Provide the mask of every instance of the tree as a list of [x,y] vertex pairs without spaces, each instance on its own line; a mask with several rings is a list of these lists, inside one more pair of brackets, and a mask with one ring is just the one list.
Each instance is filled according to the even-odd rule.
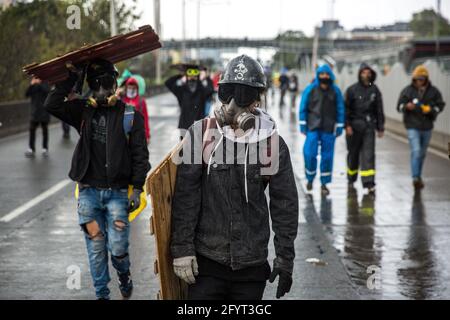
[[439,15],[432,9],[426,9],[422,11],[414,14],[410,24],[410,28],[414,33],[416,37],[420,37],[429,38],[435,36],[434,27],[435,19],[438,18],[439,34],[441,36],[450,36],[450,26],[449,22],[446,18],[441,15]]
[[[296,53],[284,52],[278,51],[274,56],[274,66],[279,69],[283,67],[290,69],[299,67],[299,61],[301,53]],[[311,42],[311,40],[306,38],[305,34],[301,31],[288,30],[283,33],[278,35],[275,39],[281,42],[304,42],[306,41]]]
[[[109,14],[109,0],[92,0],[88,1],[78,0],[63,1],[53,0],[36,0],[31,2],[21,2],[0,11],[0,43],[4,44],[0,46],[0,93],[1,91],[0,101],[9,101],[23,98],[23,94],[28,84],[28,80],[22,72],[22,67],[33,62],[41,62],[75,49],[85,44],[92,44],[110,37]],[[128,7],[121,1],[117,1],[117,15],[118,31],[122,33],[134,29],[134,22],[139,18],[134,5]],[[81,29],[68,29],[66,24],[68,16],[67,9],[69,5],[78,5],[81,9]]]

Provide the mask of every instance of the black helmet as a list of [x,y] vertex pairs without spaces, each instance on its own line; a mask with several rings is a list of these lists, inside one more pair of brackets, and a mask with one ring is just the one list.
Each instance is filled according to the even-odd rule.
[[250,57],[246,55],[241,55],[231,60],[228,64],[218,84],[241,84],[246,85],[257,88],[266,88],[267,83],[265,74],[263,69],[259,62]]
[[119,73],[117,69],[114,64],[107,60],[99,58],[92,60],[89,64],[87,70],[87,79],[88,81],[104,75],[110,75],[116,78],[118,77]]

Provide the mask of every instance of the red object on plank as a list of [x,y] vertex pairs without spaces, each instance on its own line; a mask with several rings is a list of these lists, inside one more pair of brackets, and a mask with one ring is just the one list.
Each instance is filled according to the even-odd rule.
[[84,63],[96,58],[102,58],[110,61],[114,64],[154,50],[162,47],[158,36],[154,31],[150,25],[145,25],[137,30],[126,34],[116,36],[105,40],[93,45],[86,45],[76,50],[67,53],[63,55],[42,63],[34,63],[23,67],[23,72],[28,75],[37,77],[44,81],[53,84],[66,79],[68,75],[66,64],[71,63],[75,65]]

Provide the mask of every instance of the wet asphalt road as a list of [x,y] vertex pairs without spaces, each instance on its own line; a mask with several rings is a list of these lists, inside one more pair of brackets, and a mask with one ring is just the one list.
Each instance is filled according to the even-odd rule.
[[[301,149],[304,139],[298,132],[296,117],[290,115],[287,107],[281,115],[274,103],[268,110],[278,121],[280,132],[290,147],[300,198],[300,215],[299,234],[296,241],[296,257],[293,288],[287,299],[450,299],[450,254],[448,248],[450,244],[450,160],[429,153],[425,169],[425,182],[427,186],[420,196],[414,195],[409,176],[409,152],[407,144],[390,136],[377,141],[377,195],[375,199],[365,196],[359,185],[357,195],[347,195],[345,169],[345,142],[342,137],[337,141],[334,180],[331,186],[331,197],[321,199],[318,180],[313,193],[307,194],[303,191],[304,173]],[[17,217],[7,222],[0,220],[0,299],[94,299],[87,259],[83,236],[77,224],[76,202],[73,196],[74,184],[66,180],[77,133],[73,131],[71,141],[63,141],[60,126],[53,126],[50,131],[50,157],[44,158],[38,153],[35,159],[26,159],[23,154],[27,144],[27,134],[21,134],[0,140],[0,209],[0,219],[7,217],[10,212],[41,195],[40,202],[33,203]],[[154,299],[158,290],[158,280],[153,273],[154,239],[149,235],[148,219],[151,213],[149,208],[132,225],[131,247],[132,271],[135,284],[134,299]],[[170,95],[166,94],[148,100],[152,137],[150,152],[152,165],[156,165],[178,140],[176,100]],[[371,290],[367,288],[368,266],[378,266],[381,286]],[[71,270],[81,270],[80,288],[69,289],[67,285]],[[274,299],[276,286],[269,284],[265,293],[265,299]],[[115,274],[111,283],[112,298],[119,298]],[[327,265],[317,266],[305,262],[306,258],[318,258]],[[59,189],[48,192],[54,185],[59,185]],[[270,254],[273,259],[272,244]]]

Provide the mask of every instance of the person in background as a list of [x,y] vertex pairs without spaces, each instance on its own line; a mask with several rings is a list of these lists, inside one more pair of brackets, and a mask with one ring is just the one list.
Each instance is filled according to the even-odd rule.
[[381,93],[375,83],[377,74],[368,64],[364,63],[360,67],[358,75],[358,82],[349,87],[345,93],[346,111],[346,124],[347,146],[348,150],[347,165],[348,190],[354,193],[354,183],[357,179],[359,170],[364,189],[365,187],[371,195],[375,195],[375,149],[376,131],[379,138],[383,137],[385,120],[382,97]]
[[32,77],[30,85],[26,91],[26,97],[31,99],[31,117],[29,131],[29,148],[25,151],[25,156],[31,158],[35,156],[35,151],[36,129],[41,126],[43,135],[42,146],[42,152],[43,156],[48,156],[48,143],[49,139],[48,134],[48,125],[50,121],[50,114],[45,110],[44,103],[50,90],[48,84],[44,83],[38,77]]
[[439,114],[444,110],[445,103],[439,90],[433,85],[429,79],[429,72],[423,65],[419,65],[414,70],[412,76],[412,83],[407,86],[401,93],[397,105],[397,110],[403,114],[403,118],[404,124],[407,130],[408,138],[411,150],[411,166],[413,185],[416,191],[418,191],[424,188],[424,183],[422,179],[422,170],[428,146],[431,139],[434,122]]
[[125,104],[132,105],[137,111],[141,113],[144,119],[145,133],[146,139],[148,145],[150,142],[150,137],[151,139],[150,130],[149,119],[146,101],[139,94],[139,86],[138,82],[135,78],[131,77],[126,80],[125,85],[123,89],[119,90],[119,94],[122,100]]
[[307,181],[307,190],[311,191],[313,187],[313,182],[317,172],[317,161],[318,149],[320,145],[321,159],[320,167],[321,175],[321,189],[322,195],[327,196],[330,192],[326,185],[331,182],[332,177],[335,139],[343,133],[345,118],[345,107],[343,97],[341,91],[335,84],[335,77],[330,66],[325,64],[317,68],[315,80],[306,88],[302,96],[299,113],[299,123],[301,133],[306,135],[306,140],[304,146],[305,169]]
[[203,119],[205,116],[205,110],[207,101],[214,92],[212,82],[205,79],[200,80],[200,67],[196,65],[184,65],[184,72],[174,76],[165,81],[165,85],[177,98],[181,111],[178,126],[181,130],[180,137],[182,138],[187,130],[195,121]]
[[287,75],[287,70],[288,69],[284,68],[281,70],[281,74],[279,78],[280,99],[279,105],[280,109],[280,113],[282,110],[282,108],[285,104],[284,99],[287,89],[288,91],[289,85],[289,79]]
[[292,73],[289,78],[289,89],[291,101],[291,112],[294,113],[295,113],[296,102],[297,96],[299,92],[298,83],[298,78],[296,74],[294,73]]

